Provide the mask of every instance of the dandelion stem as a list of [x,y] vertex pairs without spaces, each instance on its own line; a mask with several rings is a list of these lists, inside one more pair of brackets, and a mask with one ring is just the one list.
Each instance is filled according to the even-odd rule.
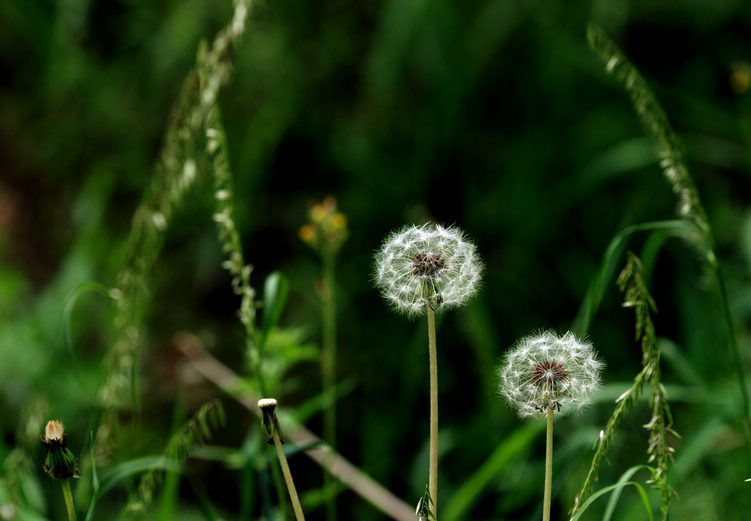
[[[322,326],[323,340],[323,348],[321,362],[323,389],[323,420],[324,440],[336,451],[336,403],[334,389],[336,382],[336,306],[334,289],[335,279],[335,255],[330,252],[323,256]],[[330,495],[326,502],[326,521],[336,521],[337,517],[335,495]],[[329,472],[324,471],[324,482],[327,493],[334,483]]]
[[435,311],[429,306],[427,306],[429,345],[430,385],[430,425],[429,490],[430,495],[433,502],[433,517],[437,520],[438,458],[438,400],[437,377],[437,357],[435,323]]
[[286,457],[283,450],[282,443],[278,431],[274,428],[273,435],[274,444],[285,481],[286,483],[297,521],[304,521],[304,517],[299,499],[292,477]]
[[550,521],[550,516],[551,503],[552,481],[553,459],[553,437],[554,415],[554,411],[553,407],[548,407],[547,412],[547,424],[546,447],[545,474],[544,494],[543,515],[543,521]]
[[60,480],[63,493],[66,505],[69,521],[76,521],[76,516],[75,509],[72,496],[70,484],[70,479],[64,479]]

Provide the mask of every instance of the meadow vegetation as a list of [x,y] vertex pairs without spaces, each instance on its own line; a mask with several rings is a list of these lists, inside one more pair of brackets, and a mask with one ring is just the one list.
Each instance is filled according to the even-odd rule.
[[344,2],[169,0],[165,2],[37,0],[0,3],[0,445],[0,520],[104,519],[400,521],[744,519],[751,510],[751,409],[748,392],[751,361],[751,49],[751,12],[739,2],[637,1],[625,6],[602,0],[567,6],[526,2]]

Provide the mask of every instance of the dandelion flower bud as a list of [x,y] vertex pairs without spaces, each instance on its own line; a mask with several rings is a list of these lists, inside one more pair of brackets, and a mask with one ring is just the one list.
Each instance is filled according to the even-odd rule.
[[262,414],[262,429],[265,439],[268,444],[274,444],[273,436],[275,432],[278,434],[281,440],[281,432],[276,413],[276,408],[278,404],[277,400],[273,398],[265,398],[258,401],[258,406]]
[[439,225],[428,224],[420,227],[412,226],[406,227],[389,235],[375,256],[375,266],[374,283],[388,303],[397,310],[411,316],[423,315],[429,307],[434,310],[459,307],[475,294],[480,284],[482,272],[482,264],[474,244],[465,239],[462,231],[455,227],[445,228]]
[[77,478],[77,461],[74,455],[66,446],[66,436],[64,432],[64,427],[61,422],[52,420],[47,423],[45,429],[45,434],[39,438],[47,448],[47,455],[45,460],[44,469],[49,475],[55,479],[60,479]]
[[592,395],[600,387],[600,374],[604,364],[598,360],[591,343],[577,339],[572,333],[566,333],[563,337],[559,337],[551,330],[539,334],[527,336],[518,341],[506,355],[504,364],[498,368],[497,373],[501,380],[499,391],[517,411],[521,418],[543,418],[549,408],[561,414],[577,411],[590,402]]

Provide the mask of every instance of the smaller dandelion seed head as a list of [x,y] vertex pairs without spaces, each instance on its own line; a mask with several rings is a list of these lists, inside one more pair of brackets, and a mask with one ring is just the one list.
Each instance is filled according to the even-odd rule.
[[441,308],[448,309],[461,306],[478,290],[482,274],[482,265],[474,245],[463,237],[463,232],[457,228],[429,224],[421,226],[409,226],[390,234],[376,254],[374,265],[374,282],[386,301],[397,310],[412,316],[423,315],[429,307],[435,310]]
[[578,411],[590,401],[600,384],[600,373],[604,364],[597,357],[591,343],[577,339],[573,334],[567,333],[560,337],[550,330],[522,338],[506,355],[504,364],[496,370],[500,380],[499,392],[517,411],[521,418],[542,418],[550,407],[557,413],[565,414],[574,410]]

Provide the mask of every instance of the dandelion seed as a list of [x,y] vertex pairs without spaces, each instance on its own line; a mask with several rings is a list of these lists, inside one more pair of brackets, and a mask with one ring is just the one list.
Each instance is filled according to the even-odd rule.
[[154,225],[158,230],[162,231],[166,228],[167,224],[165,216],[160,212],[154,212],[152,215],[152,221]]
[[563,414],[580,409],[590,401],[593,394],[599,387],[601,370],[604,364],[598,360],[590,343],[579,340],[570,332],[559,338],[552,330],[522,338],[506,356],[504,364],[498,368],[497,373],[501,380],[499,391],[517,411],[521,418],[543,418],[549,409],[553,409],[557,413]]
[[375,257],[375,285],[380,289],[383,296],[395,309],[411,316],[423,315],[429,307],[434,310],[459,307],[475,294],[479,287],[482,273],[482,264],[477,254],[475,245],[465,239],[461,230],[455,227],[447,228],[437,225],[406,227],[388,236]]

